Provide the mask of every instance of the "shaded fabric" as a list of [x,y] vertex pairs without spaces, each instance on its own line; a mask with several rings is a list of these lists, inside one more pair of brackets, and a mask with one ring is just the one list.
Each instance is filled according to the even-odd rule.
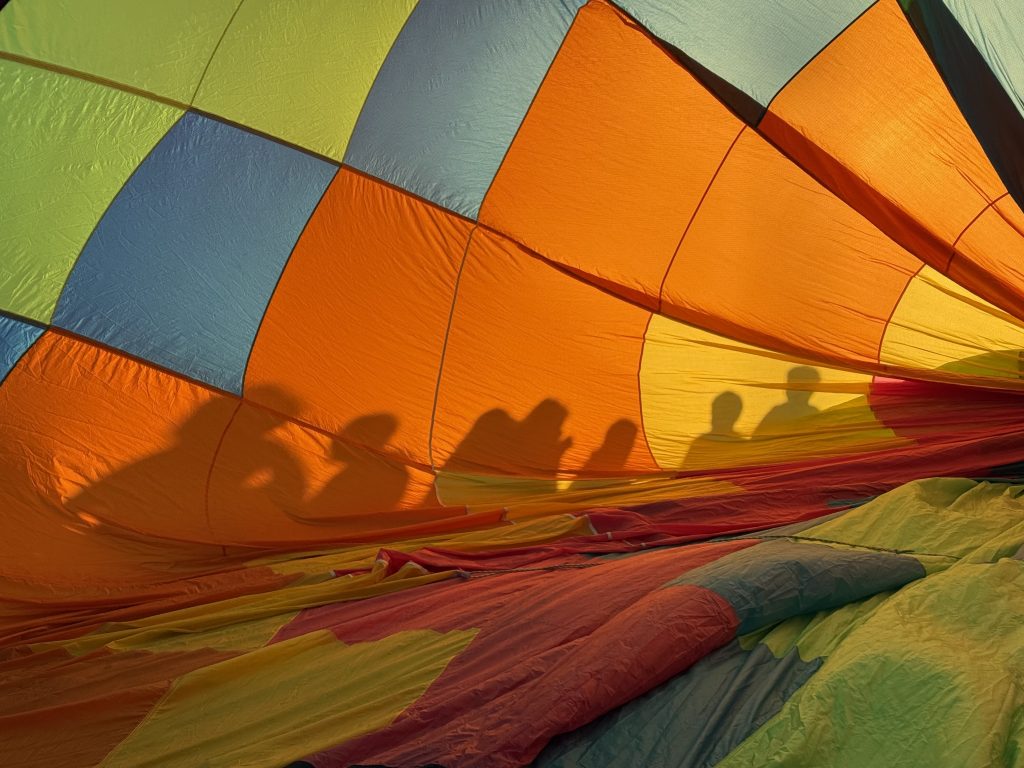
[[803,661],[795,649],[778,660],[765,645],[759,644],[749,651],[734,642],[706,656],[685,673],[582,728],[553,740],[533,764],[537,768],[601,768],[605,766],[668,765],[684,768],[704,768],[716,764],[782,708],[784,702],[818,670],[822,660]]

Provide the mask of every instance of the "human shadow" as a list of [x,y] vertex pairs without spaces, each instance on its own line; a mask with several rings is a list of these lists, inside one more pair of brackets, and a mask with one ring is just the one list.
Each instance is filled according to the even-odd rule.
[[386,512],[396,509],[404,496],[409,480],[408,468],[404,464],[387,459],[387,447],[399,427],[397,418],[389,413],[376,413],[354,419],[343,428],[332,445],[331,456],[335,461],[343,462],[344,466],[306,505],[302,516],[320,520]]
[[683,463],[683,468],[710,468],[733,465],[747,440],[735,430],[735,426],[742,412],[743,404],[739,395],[731,391],[725,391],[716,396],[712,402],[710,430],[694,439],[688,450]]
[[[516,420],[503,408],[494,408],[481,415],[438,470],[439,478],[458,474],[499,476],[510,478],[530,477],[530,494],[554,493],[558,485],[556,477],[563,455],[572,446],[572,437],[562,437],[562,430],[569,411],[556,399],[548,398],[538,403],[522,420]],[[424,506],[436,506],[439,502],[435,491],[441,486],[435,481],[435,488],[420,502]]]
[[607,430],[601,445],[593,451],[579,473],[579,479],[572,483],[569,490],[577,490],[588,487],[592,482],[586,478],[608,476],[623,470],[634,447],[638,433],[638,426],[631,419],[620,419],[612,424]]
[[787,375],[786,401],[772,408],[766,415],[752,434],[753,440],[784,435],[804,426],[806,421],[818,415],[821,411],[809,402],[815,387],[821,380],[820,374],[816,368],[808,366],[798,366],[791,369]]
[[175,429],[168,447],[119,468],[80,490],[64,504],[68,510],[82,519],[95,519],[149,535],[186,538],[206,529],[209,522],[209,490],[213,464],[228,469],[217,474],[222,491],[239,510],[259,504],[276,504],[283,498],[300,502],[306,490],[303,469],[289,451],[269,434],[298,409],[296,398],[280,388],[266,386],[252,391],[267,407],[251,408],[260,411],[258,417],[247,418],[237,400],[218,396],[200,405]]

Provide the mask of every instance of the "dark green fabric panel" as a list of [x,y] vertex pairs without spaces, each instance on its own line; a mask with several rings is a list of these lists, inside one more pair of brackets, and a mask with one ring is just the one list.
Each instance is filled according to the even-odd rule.
[[749,653],[733,642],[704,658],[685,673],[582,728],[553,740],[534,763],[535,768],[632,768],[636,766],[671,766],[675,768],[701,768],[714,765],[781,709],[786,700],[815,673],[822,663],[820,659],[803,662],[795,649],[782,658],[776,658],[765,645],[757,645]]

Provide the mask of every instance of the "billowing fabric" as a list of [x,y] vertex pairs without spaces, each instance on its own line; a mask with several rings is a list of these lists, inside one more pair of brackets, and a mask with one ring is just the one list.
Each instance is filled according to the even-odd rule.
[[1024,436],[1024,188],[1023,17],[1013,4],[951,0],[774,0],[757,3],[678,0],[280,0],[181,1],[13,0],[0,11],[0,752],[11,766],[328,766],[719,765],[983,765],[1020,763],[1018,590]]

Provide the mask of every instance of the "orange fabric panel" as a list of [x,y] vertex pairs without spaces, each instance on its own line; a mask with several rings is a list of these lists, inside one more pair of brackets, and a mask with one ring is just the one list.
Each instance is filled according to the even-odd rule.
[[756,133],[748,131],[737,141],[716,178],[674,260],[663,292],[664,312],[720,333],[773,349],[787,349],[825,359],[855,362],[875,362],[885,323],[908,280],[922,264],[855,211],[826,190]]
[[1024,215],[1012,198],[1007,195],[985,210],[960,238],[955,256],[949,265],[948,276],[1018,317],[1024,317]]
[[895,0],[880,0],[811,62],[776,96],[759,130],[892,237],[937,269],[944,269],[954,241],[980,210],[1006,191]]
[[85,596],[95,584],[101,593],[120,586],[142,591],[142,585],[200,572],[224,556],[221,548],[176,543],[154,537],[204,540],[209,538],[203,503],[206,480],[214,451],[238,401],[85,342],[49,330],[36,342],[0,388],[0,506],[4,511],[4,534],[0,539],[0,577],[11,580],[1,588],[31,591],[30,584],[45,585],[50,594],[66,590]]
[[[582,470],[598,475],[632,474],[656,470],[642,430],[638,375],[643,333],[650,314],[546,264],[510,241],[480,228],[473,234],[460,284],[442,376],[434,433],[433,454],[435,466],[451,471],[551,476],[558,470]],[[615,424],[624,419],[639,427],[634,431]]]
[[370,414],[389,413],[398,421],[389,445],[425,466],[432,405],[455,282],[472,223],[343,167],[336,176],[291,255],[257,337],[246,375],[245,397],[263,402],[261,393],[283,388],[293,394],[298,408],[291,414],[331,433],[345,433],[359,443],[376,439],[359,419]]
[[[216,540],[243,545],[273,546],[341,540],[360,534],[428,523],[446,517],[463,516],[459,510],[441,510],[434,501],[429,509],[401,510],[418,504],[429,495],[433,474],[406,465],[385,445],[396,427],[394,418],[382,413],[362,417],[357,425],[367,450],[352,443],[347,431],[338,439],[286,419],[281,413],[245,402],[241,408],[229,427],[211,474],[209,500],[211,526]],[[261,392],[265,400],[276,397],[280,406],[283,395]]]
[[660,284],[676,246],[711,177],[742,124],[669,55],[624,15],[602,2],[592,2],[580,10],[483,203],[479,220],[551,259],[627,288],[630,297],[656,309]]

